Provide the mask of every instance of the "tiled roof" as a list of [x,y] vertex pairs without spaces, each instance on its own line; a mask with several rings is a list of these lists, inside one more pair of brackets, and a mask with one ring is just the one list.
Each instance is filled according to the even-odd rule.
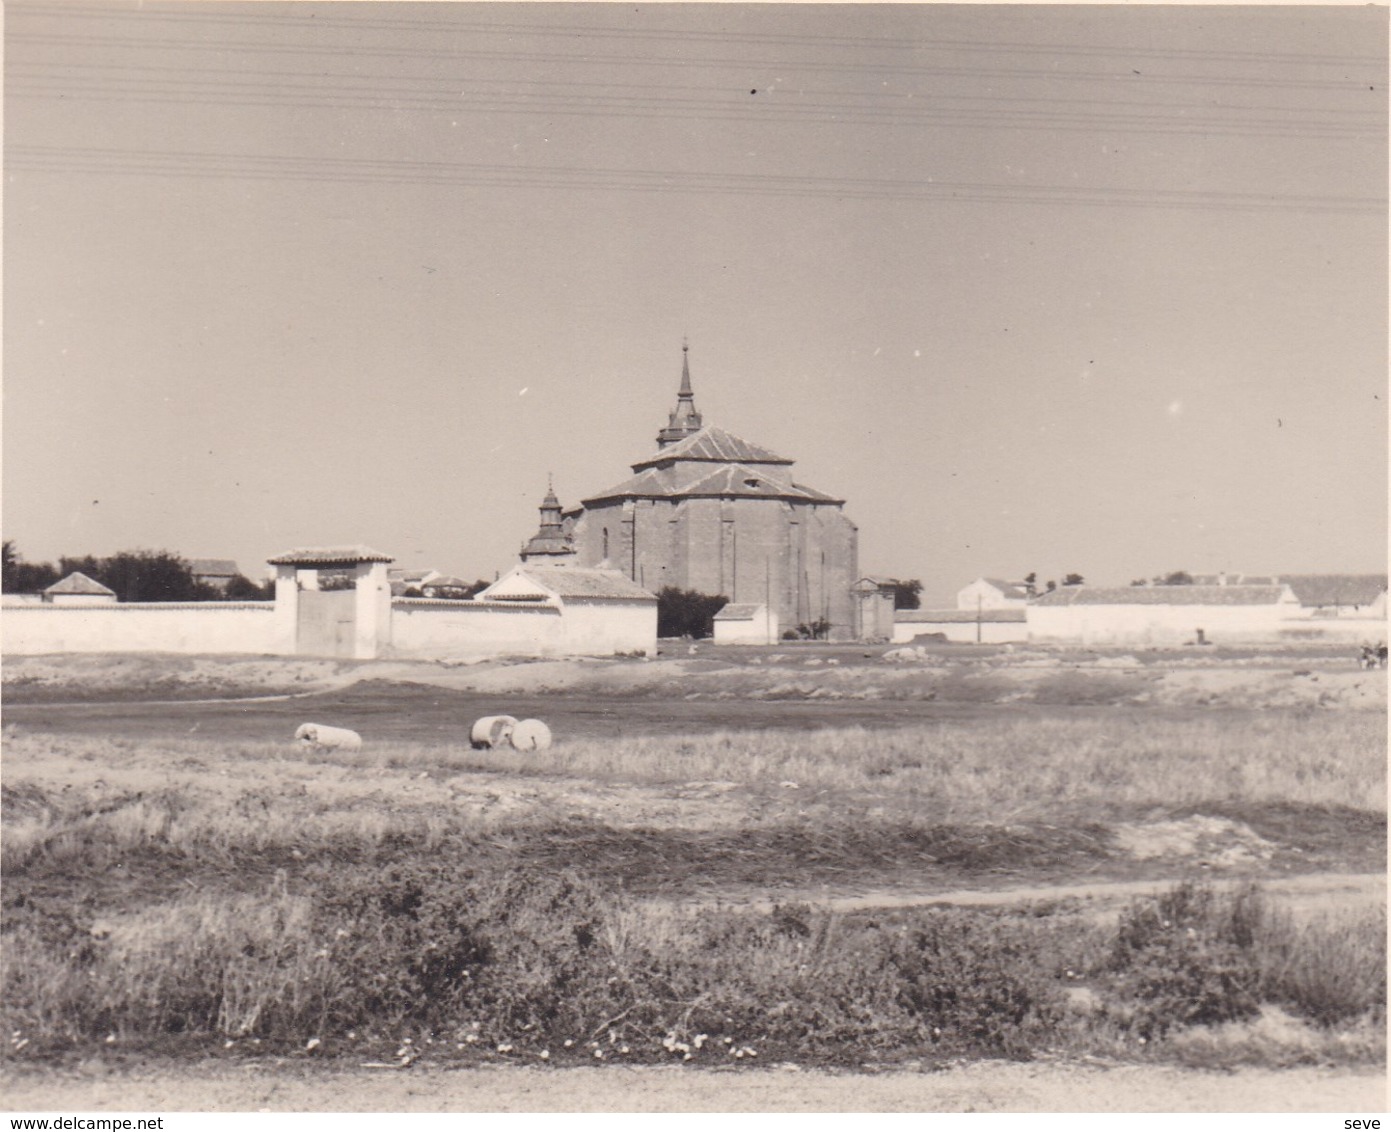
[[50,595],[87,595],[116,596],[115,591],[96,581],[79,571],[74,571],[64,578],[46,588],[43,592]]
[[600,500],[633,496],[648,498],[665,497],[671,494],[671,490],[664,482],[661,474],[654,469],[650,468],[608,489],[594,494],[584,499],[584,504]]
[[1387,589],[1388,575],[1360,575],[1329,574],[1325,575],[1280,575],[1280,581],[1290,586],[1302,605],[1306,607],[1331,606],[1358,606],[1371,604]]
[[1063,587],[1034,599],[1033,605],[1046,607],[1078,605],[1268,605],[1277,603],[1285,592],[1285,586],[1207,585],[1152,586],[1109,587],[1077,586]]
[[237,564],[234,560],[203,558],[195,558],[190,561],[190,572],[199,577],[223,577],[230,578],[240,573]]
[[714,621],[726,621],[753,620],[762,611],[766,609],[765,605],[753,603],[727,603],[714,617]]
[[362,563],[389,563],[395,561],[393,557],[365,546],[358,545],[343,547],[298,548],[268,559],[268,565],[326,566],[331,565],[348,565]]
[[423,583],[424,588],[446,588],[463,589],[467,588],[472,584],[456,576],[439,576]]
[[418,583],[437,572],[432,568],[427,569],[409,568],[394,568],[388,570],[388,577],[393,581],[400,581],[408,583]]
[[790,498],[822,502],[844,502],[819,491],[770,475],[767,470],[736,463],[715,469],[703,478],[671,494],[682,496],[722,496]]
[[[495,587],[507,582],[507,597],[514,600],[526,598],[544,599],[553,595],[562,598],[620,598],[655,601],[655,596],[617,571],[561,566],[534,566],[528,563],[502,579]],[[517,580],[534,583],[534,592],[524,593],[525,587],[517,585]],[[482,600],[490,600],[491,587],[480,596]]]
[[660,450],[644,460],[631,466],[635,472],[665,462],[674,460],[771,464],[789,465],[795,462],[760,446],[752,444],[717,426],[708,426],[677,443]]
[[895,610],[894,623],[943,623],[958,624],[973,623],[1017,623],[1026,621],[1026,611],[1023,607],[1010,609],[984,609],[977,611],[953,609],[945,610]]
[[1011,598],[1024,599],[1029,596],[1028,592],[1023,583],[1011,582],[995,578],[987,577],[981,579],[1000,591],[1006,596]]
[[817,502],[840,503],[845,501],[772,474],[766,466],[754,467],[739,463],[733,463],[712,469],[707,475],[684,487],[675,487],[666,483],[660,472],[650,468],[614,487],[588,497],[583,501],[587,504],[608,499],[633,497],[648,498],[730,497],[790,499]]

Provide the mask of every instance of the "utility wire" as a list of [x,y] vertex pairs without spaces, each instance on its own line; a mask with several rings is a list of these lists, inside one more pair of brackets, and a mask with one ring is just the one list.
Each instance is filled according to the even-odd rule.
[[[359,71],[236,69],[203,68],[147,64],[124,64],[69,60],[55,64],[19,60],[10,62],[7,71],[12,76],[64,81],[63,72],[116,72],[112,79],[137,83],[139,75],[179,75],[199,82],[224,78],[265,87],[261,79],[330,81],[350,84],[407,83],[441,84],[452,90],[461,85],[486,85],[500,80],[451,75],[370,74]],[[1022,106],[1053,105],[1123,107],[1156,110],[1207,110],[1319,114],[1386,119],[1384,101],[1374,109],[1347,110],[1334,107],[1292,107],[1266,103],[1257,104],[1221,102],[1210,99],[1196,101],[1072,98],[1054,96],[960,95],[881,89],[835,91],[828,88],[786,87],[775,85],[767,92],[782,97],[840,97],[895,101],[918,94],[938,104],[960,102],[1017,104]],[[636,91],[651,95],[653,84],[597,80],[508,79],[508,88],[527,87],[567,94],[572,91],[605,90]],[[732,84],[677,84],[663,82],[663,92],[729,94]]]
[[426,33],[430,35],[455,34],[541,35],[633,41],[868,48],[879,50],[930,50],[1088,57],[1121,55],[1128,58],[1271,64],[1382,66],[1384,56],[1309,52],[1267,52],[1070,44],[1047,44],[912,37],[889,37],[645,29],[611,26],[567,25],[447,20],[417,20],[358,16],[338,17],[316,13],[310,16],[241,12],[235,15],[144,8],[125,10],[68,4],[54,5],[10,3],[10,10],[28,17],[87,18],[129,21],[310,29],[395,30]]
[[1040,78],[1055,81],[1102,81],[1113,82],[1262,87],[1289,89],[1359,90],[1368,84],[1352,79],[1292,79],[1188,74],[1172,75],[1141,73],[1136,70],[1066,71],[1049,68],[954,67],[916,64],[735,59],[715,57],[635,56],[538,52],[497,52],[424,48],[407,46],[370,48],[333,46],[269,44],[250,42],[122,38],[111,36],[54,36],[17,31],[6,34],[7,45],[16,43],[64,47],[107,47],[226,52],[273,55],[285,54],[363,58],[425,58],[490,62],[671,68],[719,67],[780,72],[815,72],[869,74],[922,74],[987,78]]
[[298,107],[336,110],[429,111],[451,114],[529,114],[550,117],[600,116],[612,119],[661,119],[845,125],[921,126],[1097,132],[1106,130],[1198,136],[1265,136],[1337,139],[1382,135],[1377,122],[1312,121],[1296,119],[1107,113],[1066,115],[1055,111],[860,106],[789,96],[793,100],[768,98],[756,107],[734,95],[723,101],[661,97],[575,95],[560,102],[552,95],[519,93],[511,95],[444,95],[386,89],[367,91],[334,90],[318,91],[309,85],[270,90],[259,84],[210,83],[193,90],[176,84],[144,84],[131,88],[84,80],[45,85],[17,80],[5,92],[13,100],[51,99],[96,102],[130,102],[153,105],[230,107]]
[[212,153],[16,145],[7,152],[8,169],[40,172],[266,180],[270,181],[523,188],[551,188],[765,197],[829,197],[866,200],[946,200],[1226,211],[1296,211],[1330,213],[1385,213],[1385,199],[1303,195],[1010,184],[924,180],[852,178],[572,167],[532,168],[491,164]]

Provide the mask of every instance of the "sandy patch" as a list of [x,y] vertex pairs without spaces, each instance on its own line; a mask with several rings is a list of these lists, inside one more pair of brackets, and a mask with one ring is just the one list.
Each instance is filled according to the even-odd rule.
[[105,1075],[99,1067],[88,1075],[7,1073],[2,1078],[11,1111],[239,1112],[895,1112],[1384,1112],[1387,1084],[1384,1072],[1306,1068],[1213,1072],[1165,1066],[1104,1066],[1079,1062],[971,1063],[938,1070],[867,1073],[811,1071],[794,1066],[735,1072],[666,1067],[546,1069],[502,1066],[471,1069],[347,1070],[301,1063],[217,1065]]

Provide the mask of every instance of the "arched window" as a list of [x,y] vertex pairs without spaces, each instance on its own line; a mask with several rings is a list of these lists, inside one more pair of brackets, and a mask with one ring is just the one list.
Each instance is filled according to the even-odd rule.
[[609,557],[609,532],[606,526],[602,531],[602,558],[606,561]]

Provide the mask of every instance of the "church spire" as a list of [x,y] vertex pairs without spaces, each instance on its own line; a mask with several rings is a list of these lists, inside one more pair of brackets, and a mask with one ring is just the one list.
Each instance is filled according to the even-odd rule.
[[683,355],[681,380],[676,408],[669,416],[669,424],[659,432],[657,439],[659,449],[675,443],[702,429],[702,418],[695,406],[688,361],[688,343],[683,339],[682,351]]
[[575,556],[573,537],[566,531],[561,504],[554,492],[552,479],[548,474],[548,489],[540,507],[540,523],[537,533],[523,546],[520,559],[524,562],[534,559],[547,564],[561,565],[573,560]]

